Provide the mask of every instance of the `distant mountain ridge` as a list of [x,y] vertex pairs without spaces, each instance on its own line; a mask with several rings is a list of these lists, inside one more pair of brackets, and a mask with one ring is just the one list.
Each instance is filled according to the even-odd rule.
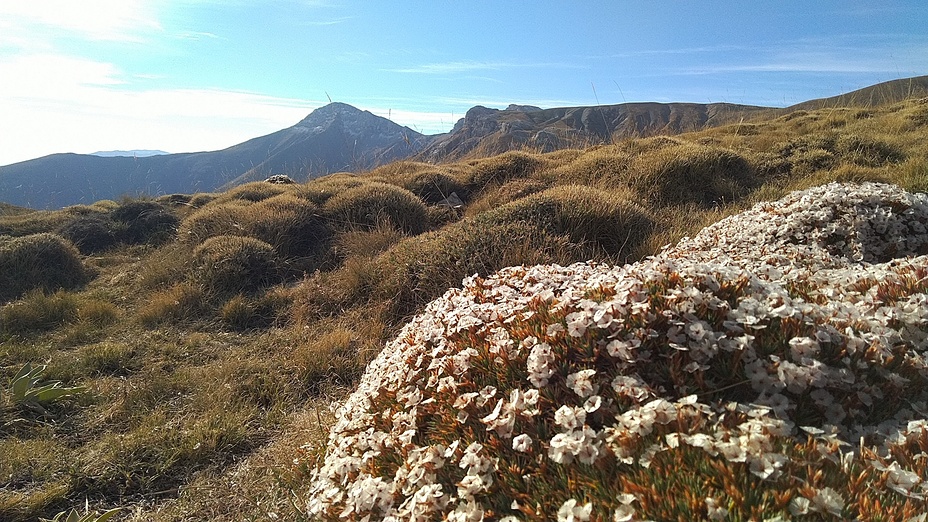
[[217,151],[146,156],[139,155],[106,157],[75,154],[57,154],[0,167],[0,201],[21,207],[48,209],[128,196],[217,191],[282,172],[300,181],[338,171],[358,171],[406,158],[437,162],[472,156],[495,154],[524,147],[545,151],[603,143],[630,137],[680,133],[744,120],[777,116],[794,111],[842,106],[865,107],[894,102],[908,98],[928,96],[928,76],[889,81],[834,97],[812,100],[784,108],[765,107],[722,103],[641,103],[544,109],[528,105],[511,104],[503,110],[478,106],[470,109],[449,133],[427,136],[366,111],[338,102],[318,108],[294,126]]
[[721,103],[704,104],[686,103],[623,103],[625,104],[543,109],[527,106],[510,105],[505,111],[478,106],[470,109],[449,133],[435,137],[418,156],[425,161],[452,160],[475,154],[497,154],[514,148],[527,147],[546,152],[568,147],[584,146],[632,137],[660,134],[675,134],[728,123],[749,117],[772,108]]
[[217,191],[233,185],[265,178],[271,174],[284,173],[300,180],[339,171],[365,169],[413,155],[424,146],[426,138],[419,133],[383,118],[342,103],[332,103],[314,111],[294,126],[217,151],[160,155],[147,157],[104,157],[76,154],[56,154],[0,167],[0,201],[23,207],[48,209],[142,194],[153,195]]

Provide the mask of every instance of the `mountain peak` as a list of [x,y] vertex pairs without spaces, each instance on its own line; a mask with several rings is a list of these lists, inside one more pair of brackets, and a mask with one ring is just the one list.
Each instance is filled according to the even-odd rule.
[[356,118],[366,113],[373,117],[373,115],[366,111],[362,111],[351,105],[339,102],[333,102],[314,110],[296,125],[299,126],[312,128],[329,123],[339,116],[346,116]]

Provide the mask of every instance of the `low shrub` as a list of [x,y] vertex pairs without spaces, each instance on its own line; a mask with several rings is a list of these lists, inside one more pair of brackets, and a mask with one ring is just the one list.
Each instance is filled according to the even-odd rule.
[[418,234],[426,229],[428,222],[426,207],[422,201],[411,192],[398,186],[377,182],[370,182],[347,190],[330,198],[325,205],[325,209],[336,227],[346,230],[366,227],[373,228],[385,222],[409,234]]
[[275,284],[280,280],[280,269],[276,253],[271,245],[255,238],[236,236],[217,236],[207,240],[193,251],[196,262],[196,277],[209,290],[222,294],[250,292]]
[[82,285],[90,280],[91,272],[82,265],[79,252],[72,243],[57,235],[46,233],[13,238],[0,236],[0,302],[7,301],[22,296],[28,291],[37,289],[47,293],[55,292],[60,289],[72,289]]

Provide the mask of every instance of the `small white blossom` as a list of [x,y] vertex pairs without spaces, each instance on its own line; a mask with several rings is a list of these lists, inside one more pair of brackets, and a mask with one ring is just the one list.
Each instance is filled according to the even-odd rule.
[[531,448],[532,440],[530,436],[526,434],[520,434],[512,439],[512,446],[514,450],[521,452],[528,452]]
[[557,513],[557,518],[558,522],[584,522],[589,521],[592,511],[592,504],[588,503],[581,505],[574,499],[569,499],[560,507]]

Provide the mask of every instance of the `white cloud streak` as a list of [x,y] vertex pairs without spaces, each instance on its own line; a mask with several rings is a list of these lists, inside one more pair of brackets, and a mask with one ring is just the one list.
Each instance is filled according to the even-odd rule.
[[388,72],[418,74],[455,74],[479,71],[496,71],[509,69],[530,68],[580,69],[585,67],[576,64],[558,63],[521,63],[497,61],[477,61],[465,60],[425,64],[409,67],[382,69]]
[[[89,153],[98,150],[158,149],[174,152],[217,150],[294,125],[314,109],[322,105],[324,101],[267,96],[255,93],[213,89],[158,89],[140,90],[112,64],[58,55],[32,55],[0,60],[0,110],[4,116],[0,121],[0,166],[59,152]],[[453,123],[453,114],[386,108],[358,103],[359,107],[421,132],[430,134],[448,131]]]
[[146,31],[161,31],[161,26],[150,2],[139,0],[30,0],[28,1],[8,1],[0,2],[0,18],[11,21],[13,25],[26,28],[45,26],[68,31],[92,40],[139,41],[138,33]]

